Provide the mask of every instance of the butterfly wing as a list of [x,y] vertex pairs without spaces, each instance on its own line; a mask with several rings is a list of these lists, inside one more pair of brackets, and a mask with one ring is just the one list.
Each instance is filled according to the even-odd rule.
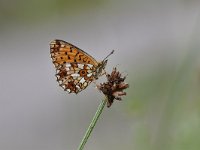
[[62,88],[70,93],[78,93],[84,89],[96,78],[97,74],[96,70],[97,70],[99,64],[98,63],[94,58],[82,50],[71,44],[61,40],[55,40],[50,43],[50,52],[53,63],[55,65],[57,74],[56,73],[57,80]]
[[98,66],[98,62],[91,56],[79,48],[67,42],[60,40],[55,40],[50,43],[50,51],[51,57],[53,62],[56,67],[63,64],[68,63],[74,63],[87,64],[91,64],[95,66]]
[[95,73],[92,68],[93,66],[89,64],[82,64],[73,63],[69,64],[65,64],[60,67],[61,68],[56,69],[57,75],[56,73],[57,80],[59,84],[64,90],[69,92],[70,93],[76,93],[76,94],[80,92],[86,88],[94,79]]

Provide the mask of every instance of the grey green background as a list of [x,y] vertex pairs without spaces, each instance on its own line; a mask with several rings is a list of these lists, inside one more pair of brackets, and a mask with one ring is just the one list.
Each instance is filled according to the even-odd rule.
[[126,90],[127,96],[120,102],[116,101],[110,109],[105,109],[84,149],[91,150],[119,150],[123,149],[132,150],[200,150],[200,144],[200,37],[200,1],[196,0],[122,0],[40,0],[29,1],[25,0],[0,0],[0,150],[72,150],[77,148],[94,113],[103,96],[92,83],[86,90],[77,95],[69,95],[59,87],[54,76],[55,70],[50,59],[49,48],[50,41],[56,38],[71,42],[93,56],[98,60],[102,60],[114,48],[116,53],[109,57],[107,68],[108,73],[116,66],[127,78],[126,82],[130,83],[130,88]]

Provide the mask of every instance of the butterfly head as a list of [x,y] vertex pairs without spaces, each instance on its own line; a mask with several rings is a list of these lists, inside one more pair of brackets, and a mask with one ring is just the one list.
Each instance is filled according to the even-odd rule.
[[104,60],[98,64],[96,72],[96,79],[98,79],[98,77],[103,75],[107,72],[105,72],[105,68],[107,64],[107,61],[109,60]]
[[105,68],[107,64],[108,59],[107,61],[107,59],[110,55],[114,53],[114,50],[112,50],[110,54],[107,55],[104,59],[104,60],[99,63],[98,64],[96,72],[96,77],[94,78],[98,79],[98,77],[103,75],[106,74],[105,69]]

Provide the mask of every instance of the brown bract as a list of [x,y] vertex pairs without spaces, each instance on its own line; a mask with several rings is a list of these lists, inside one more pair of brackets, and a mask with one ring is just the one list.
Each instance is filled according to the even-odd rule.
[[116,98],[117,101],[118,100],[122,100],[121,96],[126,95],[126,92],[122,91],[125,89],[129,87],[129,85],[123,81],[127,78],[126,77],[122,77],[121,73],[115,68],[113,68],[113,70],[111,74],[107,74],[106,76],[107,78],[107,82],[103,83],[100,83],[100,85],[97,85],[97,88],[104,93],[104,94],[107,98],[107,107],[110,107]]

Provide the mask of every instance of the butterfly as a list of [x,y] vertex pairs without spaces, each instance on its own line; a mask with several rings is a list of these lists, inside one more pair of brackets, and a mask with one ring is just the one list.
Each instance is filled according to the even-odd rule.
[[78,93],[85,89],[91,82],[97,79],[104,74],[105,74],[105,70],[104,70],[107,63],[107,57],[114,53],[114,49],[102,62],[97,62],[92,56],[88,54],[84,51],[77,47],[65,41],[56,39],[50,42],[50,53],[52,60],[53,63],[56,69],[56,77],[59,84],[64,90],[69,92],[70,93]]

